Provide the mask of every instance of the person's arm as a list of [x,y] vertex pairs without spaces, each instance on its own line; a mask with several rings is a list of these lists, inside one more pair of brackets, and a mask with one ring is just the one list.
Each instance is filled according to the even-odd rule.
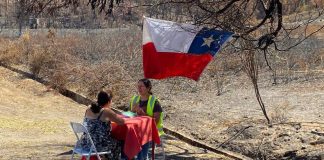
[[104,116],[106,121],[110,121],[109,120],[118,124],[118,125],[122,125],[125,124],[125,120],[120,117],[118,117],[118,116],[115,112],[110,109],[105,109]]
[[88,110],[90,110],[90,107],[86,109],[84,116],[85,118],[87,116]]
[[154,114],[153,114],[156,124],[158,124],[160,119],[161,113],[162,112],[154,112]]
[[154,106],[153,115],[153,116],[155,120],[156,124],[158,124],[160,120],[161,113],[163,112],[162,108],[158,100],[157,99]]

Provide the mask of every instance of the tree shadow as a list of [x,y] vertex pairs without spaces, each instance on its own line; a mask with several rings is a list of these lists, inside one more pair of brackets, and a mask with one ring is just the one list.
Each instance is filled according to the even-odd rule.
[[[201,149],[196,149],[192,152],[190,148],[189,149],[182,144],[184,144],[183,142],[179,143],[173,143],[175,142],[179,142],[179,140],[171,136],[166,135],[163,139],[165,154],[165,159],[168,160],[192,160],[213,159],[218,159],[216,158],[203,158],[203,156],[202,155],[207,153],[207,150]],[[47,145],[42,147],[67,147],[71,149],[55,155],[57,156],[55,157],[65,159],[70,157],[72,153],[72,150],[74,146],[70,144],[60,144],[56,145]],[[163,153],[160,146],[158,145],[157,145],[154,153],[155,157],[156,160],[163,159]],[[149,153],[150,156],[152,152],[150,148]],[[151,158],[151,156],[148,157]]]

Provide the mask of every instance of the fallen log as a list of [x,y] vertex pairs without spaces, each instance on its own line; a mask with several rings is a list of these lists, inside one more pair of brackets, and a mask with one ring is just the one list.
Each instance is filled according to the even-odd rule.
[[[248,160],[253,159],[240,154],[229,151],[222,149],[212,147],[206,144],[190,138],[184,135],[170,129],[166,127],[164,127],[164,129],[165,133],[173,136],[180,140],[193,146],[194,146],[205,149],[218,154],[223,155],[230,158],[238,160]],[[90,99],[73,91],[63,88],[65,89],[60,88],[59,93],[65,96],[70,98],[76,102],[87,106],[93,102],[95,102]],[[32,79],[42,84],[47,85],[52,85],[54,88],[53,84],[41,78],[36,77],[30,73],[26,72],[10,66],[2,64],[0,64],[0,66],[1,66],[19,74],[20,74],[25,77],[28,78]],[[123,112],[121,110],[114,108],[112,108],[115,112],[119,113]]]

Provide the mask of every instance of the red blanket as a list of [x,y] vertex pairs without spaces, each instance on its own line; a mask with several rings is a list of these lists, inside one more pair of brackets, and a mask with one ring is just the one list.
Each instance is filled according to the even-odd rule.
[[119,140],[124,140],[125,142],[124,149],[123,147],[124,152],[129,159],[131,159],[136,155],[138,154],[141,149],[141,146],[145,144],[150,141],[152,141],[157,144],[160,144],[160,140],[155,122],[151,117],[145,116],[140,116],[142,117],[125,118],[125,125],[118,125],[114,123],[112,123],[112,132],[111,132],[113,137]]

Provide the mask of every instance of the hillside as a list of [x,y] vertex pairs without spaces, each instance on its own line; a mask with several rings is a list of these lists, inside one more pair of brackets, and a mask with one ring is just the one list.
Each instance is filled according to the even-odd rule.
[[[70,121],[81,122],[83,117],[86,106],[78,104],[44,85],[2,67],[0,67],[0,129],[0,145],[1,143],[0,156],[0,160],[19,159],[25,159],[42,160],[55,159],[59,160],[66,159],[70,159],[71,150],[75,144],[76,138],[69,125]],[[218,159],[231,160],[229,158],[188,145],[170,136],[165,140],[165,151],[168,159]],[[161,150],[158,147],[157,152],[160,157]]]
[[[156,80],[152,79],[153,94],[159,98],[165,114],[164,121],[166,128],[215,148],[229,150],[256,159],[308,159],[317,160],[324,159],[324,19],[324,0],[285,0],[199,1],[181,1],[169,2],[161,0],[149,1],[155,5],[141,6],[147,0],[131,1],[112,0],[110,5],[101,1],[72,1],[68,0],[32,1],[18,1],[8,0],[0,2],[0,66],[13,67],[28,73],[32,78],[46,82],[46,86],[0,67],[0,143],[4,144],[6,150],[0,150],[0,159],[9,159],[14,158],[11,152],[16,153],[18,158],[42,159],[44,154],[51,159],[66,159],[74,141],[68,122],[73,121],[81,121],[85,107],[59,94],[67,89],[93,100],[100,90],[112,89],[114,96],[114,107],[124,109],[129,105],[130,97],[137,93],[136,82],[144,77],[143,71],[142,40],[143,35],[142,20],[143,15],[154,18],[194,24],[203,27],[220,28],[234,33],[232,40],[223,45],[204,70],[198,81],[179,77]],[[192,147],[169,135],[167,141],[167,151],[168,159],[228,159],[197,147]],[[254,86],[258,85],[259,91],[272,124],[267,123],[256,97],[256,90],[251,82],[250,75],[256,75]],[[91,4],[96,9],[91,11]]]
[[[268,80],[263,79],[261,83],[260,91],[271,119],[275,125],[272,127],[267,126],[264,118],[255,97],[253,89],[244,75],[240,77],[236,76],[231,78],[231,84],[225,89],[225,93],[220,96],[213,89],[200,89],[190,92],[180,92],[174,91],[170,97],[161,100],[164,102],[167,115],[166,122],[166,126],[191,137],[210,144],[211,146],[224,148],[258,159],[264,158],[269,159],[323,159],[324,147],[323,135],[317,135],[316,132],[324,133],[324,120],[323,116],[324,106],[324,83],[322,79],[318,80],[304,81],[294,82],[289,84],[273,86]],[[207,85],[211,88],[216,88],[213,84],[206,81],[198,83],[198,89],[200,85]],[[158,91],[157,96],[169,91]],[[263,74],[259,77],[266,77]],[[169,97],[167,95],[162,97]]]

